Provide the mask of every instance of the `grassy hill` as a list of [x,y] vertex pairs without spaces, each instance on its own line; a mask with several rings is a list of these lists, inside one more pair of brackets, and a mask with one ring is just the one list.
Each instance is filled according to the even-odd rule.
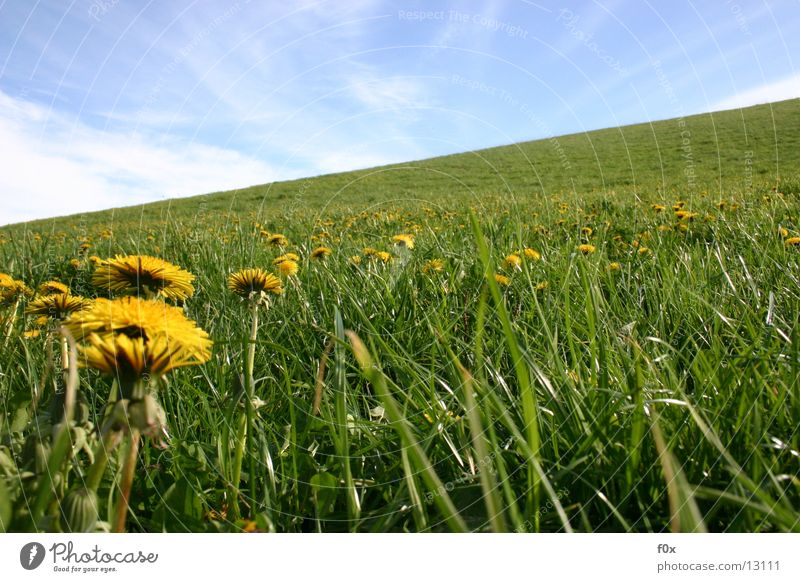
[[[754,184],[775,184],[781,177],[792,188],[800,166],[800,98],[770,104],[562,136],[423,160],[291,181],[277,182],[235,190],[117,209],[114,213],[116,221],[158,219],[170,214],[177,217],[195,214],[200,205],[208,212],[218,211],[280,213],[296,208],[349,207],[407,198],[457,204],[472,196],[500,195],[520,198],[567,192],[656,190],[683,195],[704,190],[711,192],[746,191]],[[27,223],[38,229],[75,223],[76,217]],[[102,222],[112,217],[105,211],[80,215],[90,223]]]
[[[0,531],[183,531],[369,532],[444,531],[800,532],[800,179],[800,100],[556,138],[415,162],[15,226],[0,230]],[[72,353],[64,322],[79,345]]]

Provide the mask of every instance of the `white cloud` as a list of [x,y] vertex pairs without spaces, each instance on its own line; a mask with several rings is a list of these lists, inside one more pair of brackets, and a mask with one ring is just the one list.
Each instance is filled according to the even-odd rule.
[[796,98],[800,97],[800,75],[795,75],[779,81],[768,83],[746,90],[717,102],[711,108],[712,111],[740,108],[759,104]]
[[233,150],[173,138],[161,139],[129,133],[109,133],[73,122],[40,106],[12,98],[0,92],[0,156],[3,160],[3,170],[0,174],[0,224],[148,202],[162,199],[236,188],[283,178],[296,177],[296,173],[283,169],[280,176],[275,168],[257,159]]

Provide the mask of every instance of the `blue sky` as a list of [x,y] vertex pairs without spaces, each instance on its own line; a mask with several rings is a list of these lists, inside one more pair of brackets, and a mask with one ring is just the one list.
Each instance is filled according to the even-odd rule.
[[150,201],[414,159],[573,132],[800,97],[800,3],[796,0],[540,2],[520,0],[403,2],[378,0],[268,1],[0,0],[0,224]]

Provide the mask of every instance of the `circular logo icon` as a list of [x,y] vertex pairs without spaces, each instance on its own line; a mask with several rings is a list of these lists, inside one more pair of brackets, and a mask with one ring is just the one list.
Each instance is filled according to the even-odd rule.
[[41,565],[45,557],[45,549],[43,545],[37,542],[30,542],[23,546],[20,552],[20,562],[23,568],[27,570],[33,570]]

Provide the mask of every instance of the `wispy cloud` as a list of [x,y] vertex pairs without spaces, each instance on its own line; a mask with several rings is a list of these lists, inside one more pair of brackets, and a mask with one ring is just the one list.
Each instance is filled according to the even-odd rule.
[[710,110],[719,110],[739,108],[759,104],[784,100],[800,97],[800,74],[774,82],[766,83],[743,91],[715,103]]
[[290,170],[278,171],[262,161],[233,150],[197,143],[187,143],[174,138],[157,139],[125,133],[107,133],[69,120],[40,106],[12,98],[0,91],[0,156],[4,161],[4,169],[0,176],[0,190],[3,194],[4,210],[0,220],[2,224],[64,214],[142,203],[154,200],[236,188],[294,176]]

